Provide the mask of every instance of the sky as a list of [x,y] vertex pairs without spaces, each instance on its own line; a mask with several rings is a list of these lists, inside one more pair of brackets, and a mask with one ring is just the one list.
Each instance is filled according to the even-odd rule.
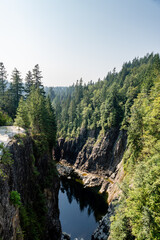
[[0,61],[3,62],[8,74],[8,79],[10,79],[11,73],[15,67],[21,72],[23,79],[28,71],[33,69],[36,64],[39,64],[43,77],[43,84],[46,86],[67,86],[71,85],[81,78],[86,83],[91,80],[97,82],[98,78],[102,79],[115,67],[118,72],[121,68],[123,63],[132,60],[136,57],[142,57],[148,53],[160,53],[160,0],[0,0]]

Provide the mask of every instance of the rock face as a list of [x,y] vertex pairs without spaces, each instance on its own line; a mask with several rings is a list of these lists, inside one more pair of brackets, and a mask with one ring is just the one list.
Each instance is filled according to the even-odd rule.
[[85,187],[89,187],[93,188],[98,187],[100,193],[107,193],[108,197],[109,209],[108,213],[106,214],[100,222],[98,227],[95,231],[92,237],[92,240],[104,240],[108,239],[109,234],[110,222],[110,218],[114,211],[114,208],[112,204],[112,201],[117,198],[121,190],[119,189],[118,184],[121,183],[124,177],[124,174],[122,162],[123,155],[126,148],[127,139],[127,135],[126,131],[114,128],[107,131],[105,136],[97,138],[99,132],[87,131],[83,129],[80,134],[78,138],[69,141],[65,141],[65,139],[59,139],[58,142],[57,147],[54,151],[54,156],[56,160],[60,161],[60,164],[58,164],[58,170],[60,175],[69,177],[71,175],[75,174],[81,180]]
[[76,168],[84,171],[103,174],[105,176],[110,176],[115,172],[117,165],[121,162],[122,158],[126,145],[127,136],[125,131],[120,131],[117,129],[110,129],[106,134],[106,135],[99,139],[94,138],[89,136],[95,135],[91,132],[88,132],[83,129],[79,137],[73,140],[67,141],[64,139],[59,139],[58,142],[57,147],[54,151],[54,155],[56,160],[60,161],[64,159]]
[[[9,141],[7,146],[12,157],[13,161],[13,165],[8,165],[4,167],[6,177],[0,177],[0,237],[4,240],[12,240],[31,239],[27,237],[27,232],[25,232],[25,237],[22,233],[21,222],[19,210],[18,206],[17,206],[11,202],[10,197],[12,191],[16,191],[20,193],[21,199],[23,206],[31,206],[35,204],[38,206],[38,200],[37,195],[38,191],[43,193],[45,197],[45,206],[46,210],[44,215],[46,222],[44,228],[44,239],[49,240],[53,239],[61,240],[61,227],[59,219],[58,201],[59,181],[56,175],[53,177],[51,186],[47,185],[46,182],[48,174],[49,164],[50,159],[48,155],[46,154],[41,155],[39,158],[34,158],[34,148],[33,143],[31,137],[26,136],[21,139],[13,139]],[[37,211],[40,215],[41,209],[37,209]]]
[[117,196],[120,191],[116,183],[120,183],[123,180],[124,174],[122,163],[121,161],[126,147],[127,139],[127,135],[125,130],[119,130],[115,128],[108,131],[105,136],[97,139],[92,136],[98,136],[92,131],[87,133],[83,128],[79,137],[73,140],[67,141],[64,139],[59,139],[57,145],[56,149],[54,151],[54,158],[62,163],[58,167],[59,175],[67,176],[72,175],[73,171],[83,183],[85,187],[99,187],[99,192],[102,193],[107,192],[108,196],[108,204]]
[[99,223],[99,225],[95,231],[92,236],[92,240],[104,240],[108,239],[109,235],[110,225],[111,225],[110,218],[114,213],[115,206],[112,204],[111,203],[108,209],[108,212],[102,219]]

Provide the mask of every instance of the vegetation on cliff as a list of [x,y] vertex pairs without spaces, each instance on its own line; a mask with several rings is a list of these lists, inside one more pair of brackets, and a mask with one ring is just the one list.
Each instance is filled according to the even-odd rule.
[[32,72],[30,71],[26,74],[25,85],[22,81],[21,75],[19,71],[15,68],[12,73],[11,80],[9,83],[7,80],[7,73],[3,63],[0,61],[0,125],[11,125],[14,119],[14,125],[22,127],[29,130],[33,134],[31,135],[37,136],[41,135],[41,138],[45,139],[47,144],[51,149],[55,142],[56,138],[56,123],[54,110],[50,102],[50,98],[46,98],[43,85],[41,80],[42,78],[41,72],[38,64],[34,67]]
[[131,62],[124,64],[121,71],[118,73],[114,70],[107,75],[103,80],[99,80],[95,83],[91,82],[86,85],[82,85],[82,79],[70,88],[64,90],[65,94],[59,94],[56,90],[54,93],[54,88],[50,89],[49,93],[52,98],[56,111],[58,130],[58,136],[69,138],[78,137],[81,127],[90,130],[94,130],[99,129],[101,137],[111,128],[126,129],[128,136],[128,141],[126,150],[123,159],[123,163],[126,175],[125,180],[122,186],[122,195],[115,212],[115,216],[112,219],[110,239],[116,240],[117,239],[125,240],[130,239],[144,240],[159,239],[160,225],[160,160],[160,79],[160,58],[158,54],[150,54],[140,59],[135,59]]
[[[102,80],[99,79],[96,83],[91,82],[83,85],[82,78],[74,85],[68,88],[45,88],[50,98],[46,98],[41,80],[42,77],[37,64],[32,72],[27,73],[25,86],[22,84],[20,74],[16,68],[12,75],[12,83],[7,88],[6,79],[6,73],[2,62],[0,65],[0,93],[1,97],[0,108],[0,122],[10,122],[8,115],[15,119],[15,124],[25,128],[32,134],[36,146],[34,154],[37,159],[41,153],[47,151],[43,146],[48,146],[50,150],[55,142],[56,134],[56,130],[55,115],[57,119],[58,136],[70,139],[78,136],[82,128],[88,130],[98,130],[100,138],[111,128],[122,129],[127,130],[128,140],[126,150],[123,159],[123,164],[126,176],[121,188],[122,194],[112,219],[110,239],[119,240],[135,239],[140,240],[159,240],[160,224],[160,144],[160,59],[159,54],[149,54],[142,58],[136,58],[132,61],[124,64],[121,71],[118,74],[115,69],[111,72]],[[30,215],[29,210],[24,210],[22,215],[26,216],[26,211],[28,211],[27,216]],[[35,177],[39,178],[35,167]],[[40,227],[35,225],[35,230]],[[52,105],[55,107],[55,114]],[[26,229],[30,228],[28,224]]]
[[140,92],[146,92],[147,95],[153,85],[159,71],[159,55],[149,54],[142,58],[135,58],[132,62],[124,63],[121,71],[118,74],[114,68],[112,72],[109,72],[103,80],[99,79],[96,83],[91,82],[83,85],[82,78],[74,85],[68,88],[64,88],[60,92],[53,88],[48,88],[47,91],[52,101],[55,108],[57,120],[58,136],[69,137],[69,138],[78,136],[81,128],[92,129],[100,129],[103,135],[109,128],[118,126],[127,129],[129,124],[129,120],[131,113],[131,107]]
[[[54,185],[56,180],[57,174],[52,158],[51,160],[51,151],[56,139],[56,123],[54,110],[51,104],[50,98],[45,96],[44,88],[41,81],[42,76],[38,65],[36,65],[32,72],[28,72],[25,80],[26,80],[25,84],[22,83],[20,72],[15,68],[12,74],[11,84],[7,82],[7,75],[3,63],[0,63],[0,125],[8,125],[13,123],[16,126],[25,128],[28,134],[18,134],[13,137],[16,143],[12,146],[19,149],[13,150],[14,156],[19,152],[24,153],[23,157],[15,156],[14,160],[10,159],[9,151],[1,145],[0,147],[3,151],[3,155],[0,162],[1,166],[0,170],[0,174],[3,178],[2,181],[5,181],[6,176],[3,167],[12,163],[11,170],[9,171],[19,171],[17,164],[13,165],[18,159],[20,166],[23,170],[25,185],[25,189],[19,187],[19,183],[16,183],[10,194],[10,204],[19,209],[20,219],[20,223],[22,230],[20,238],[29,240],[30,239],[39,240],[45,238],[45,234],[50,234],[48,229],[56,226],[47,226],[49,219],[47,206],[47,199],[44,193],[44,189],[53,188],[53,194],[57,195],[58,193]],[[26,155],[25,148],[27,148],[28,141],[30,144],[30,148]],[[59,236],[61,234],[61,230],[59,228],[59,233],[55,232],[54,234]],[[22,171],[18,174],[17,178],[21,178]],[[24,164],[26,157],[27,159],[27,165]],[[58,211],[56,204],[54,211]],[[9,172],[6,179],[13,181],[9,179]],[[27,177],[25,174],[27,170],[28,168]],[[28,187],[32,185],[32,189]]]
[[123,194],[119,203],[119,207],[117,207],[115,216],[112,218],[111,231],[111,239],[128,239],[149,240],[153,239],[158,240],[160,231],[160,131],[160,77],[158,73],[157,76],[149,92],[143,91],[137,96],[131,109],[131,116],[129,121],[128,136],[128,144],[124,158],[124,165],[125,169],[128,174],[122,187],[123,189]]

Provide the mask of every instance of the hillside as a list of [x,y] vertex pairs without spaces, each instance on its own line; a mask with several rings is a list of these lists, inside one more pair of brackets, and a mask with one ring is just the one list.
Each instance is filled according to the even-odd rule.
[[[136,58],[131,62],[125,63],[119,73],[114,70],[108,73],[104,79],[95,83],[91,82],[87,85],[83,85],[82,80],[78,81],[74,87],[74,91],[70,92],[62,96],[58,95],[54,97],[53,102],[55,108],[57,119],[58,135],[59,139],[55,154],[56,159],[65,161],[75,168],[91,173],[99,174],[113,179],[114,183],[118,182],[118,188],[111,183],[106,184],[106,189],[111,195],[110,187],[121,193],[118,198],[118,204],[115,210],[115,216],[111,218],[112,223],[110,233],[110,239],[136,239],[140,240],[159,239],[160,213],[159,198],[160,194],[160,160],[160,136],[159,132],[160,126],[160,62],[160,58],[158,54],[149,54],[142,58]],[[123,172],[120,177],[117,167],[121,161],[123,168]]]

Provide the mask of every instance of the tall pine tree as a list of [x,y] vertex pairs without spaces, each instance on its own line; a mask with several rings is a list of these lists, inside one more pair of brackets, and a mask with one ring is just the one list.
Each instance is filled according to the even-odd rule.
[[15,112],[18,106],[19,101],[22,95],[23,89],[22,79],[19,71],[15,68],[12,73],[12,78],[11,91],[13,98],[14,112]]
[[35,88],[38,88],[42,91],[40,92],[44,94],[44,89],[41,79],[43,78],[41,74],[41,72],[39,68],[39,66],[40,65],[36,64],[33,70],[33,81]]
[[47,112],[46,121],[46,132],[49,145],[49,146],[51,150],[54,144],[55,146],[56,134],[57,127],[56,124],[56,119],[54,109],[51,104],[51,102],[49,96],[48,96],[46,100],[46,108]]
[[5,69],[4,65],[1,61],[0,63],[0,106],[3,110],[5,107],[5,93],[7,86],[7,73]]
[[32,88],[34,83],[33,80],[33,76],[31,72],[32,71],[28,71],[27,75],[26,73],[25,84],[25,89],[26,97],[30,94],[31,90],[31,88]]

